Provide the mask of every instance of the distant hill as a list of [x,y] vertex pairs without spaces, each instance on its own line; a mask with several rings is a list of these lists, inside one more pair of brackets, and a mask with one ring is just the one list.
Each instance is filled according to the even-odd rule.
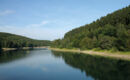
[[51,42],[46,40],[36,40],[32,39],[22,36],[14,34],[7,33],[1,32],[0,33],[0,48],[15,48],[28,47],[44,46],[49,46]]
[[63,39],[58,39],[54,41],[53,42],[52,47],[67,48],[72,48],[89,49],[102,49],[113,50],[126,51],[130,51],[130,6],[127,7],[119,10],[118,10],[112,13],[107,15],[107,16],[102,17],[99,19],[89,24],[87,24],[78,28],[72,30],[66,33]]

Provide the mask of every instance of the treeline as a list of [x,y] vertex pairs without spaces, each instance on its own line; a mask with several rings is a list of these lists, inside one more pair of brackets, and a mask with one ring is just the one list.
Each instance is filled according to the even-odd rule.
[[62,39],[58,39],[54,41],[53,40],[52,47],[65,48],[72,48],[89,49],[102,49],[112,50],[117,51],[115,50],[124,51],[130,51],[130,6],[127,7],[122,9],[121,9],[112,13],[113,14],[109,14],[106,16],[102,17],[99,19],[91,23],[80,27],[72,30],[65,34],[64,38]]
[[13,34],[8,33],[0,32],[0,48],[16,48],[27,47],[31,47],[44,46],[49,46],[51,42],[46,40],[37,40],[31,39],[26,37]]

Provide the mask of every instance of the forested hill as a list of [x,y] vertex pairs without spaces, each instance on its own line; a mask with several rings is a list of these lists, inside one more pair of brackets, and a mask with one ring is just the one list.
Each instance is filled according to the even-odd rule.
[[44,46],[49,46],[51,42],[46,40],[36,40],[32,39],[22,36],[8,33],[0,32],[0,48],[15,48],[28,47]]
[[54,41],[53,42],[52,47],[67,48],[72,48],[89,49],[102,49],[113,50],[126,51],[130,51],[130,6],[129,6],[125,8],[124,8],[107,15],[107,16],[102,17],[99,19],[89,24],[87,24],[78,28],[72,30],[65,34],[64,38],[62,39],[58,39]]

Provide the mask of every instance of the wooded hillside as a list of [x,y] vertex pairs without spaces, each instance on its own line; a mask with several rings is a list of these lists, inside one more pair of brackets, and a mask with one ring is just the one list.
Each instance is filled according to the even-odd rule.
[[89,49],[102,49],[113,50],[126,51],[130,51],[130,6],[127,7],[122,9],[121,9],[112,13],[113,14],[109,14],[106,16],[102,17],[99,19],[89,24],[87,24],[78,28],[72,30],[65,34],[64,38],[62,39],[58,39],[54,41],[53,42],[52,47],[67,48],[72,48]]
[[0,48],[15,48],[28,47],[44,46],[49,46],[51,42],[46,40],[36,40],[32,39],[22,36],[8,33],[0,32]]

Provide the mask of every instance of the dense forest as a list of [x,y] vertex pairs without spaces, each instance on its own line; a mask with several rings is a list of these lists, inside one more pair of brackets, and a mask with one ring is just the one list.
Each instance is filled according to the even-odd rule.
[[122,9],[118,10],[99,19],[89,24],[87,24],[78,28],[72,30],[65,34],[64,38],[62,39],[58,39],[52,42],[52,47],[65,48],[74,48],[87,49],[104,50],[104,49],[108,50],[112,50],[117,51],[117,50],[122,51],[130,51],[130,6],[129,6]]
[[51,42],[46,40],[37,40],[31,39],[26,37],[13,34],[8,33],[0,32],[0,49],[3,48],[16,48],[27,47],[31,47],[44,46],[49,46]]

